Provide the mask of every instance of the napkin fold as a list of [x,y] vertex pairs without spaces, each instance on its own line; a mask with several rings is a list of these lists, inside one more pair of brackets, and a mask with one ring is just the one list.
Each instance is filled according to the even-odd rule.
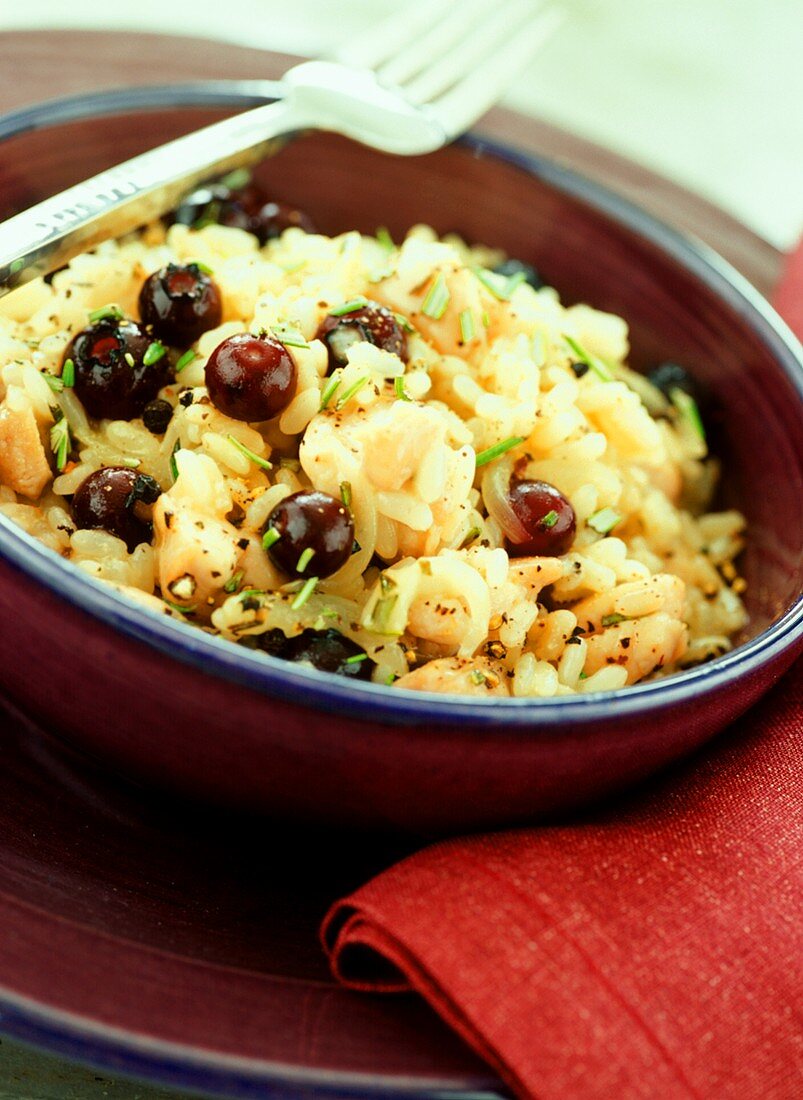
[[[676,1100],[797,1100],[803,1093],[803,663],[799,662],[761,705],[738,721],[709,750],[608,809],[573,824],[514,831],[443,842],[407,858],[332,907],[321,935],[337,979],[354,989],[372,991],[416,990],[498,1073],[515,1095],[543,1100]],[[790,260],[776,302],[803,337],[803,252],[801,248]]]

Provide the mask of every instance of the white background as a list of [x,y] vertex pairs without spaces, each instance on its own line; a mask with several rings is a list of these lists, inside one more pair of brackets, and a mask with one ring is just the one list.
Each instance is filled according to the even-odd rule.
[[[511,92],[507,102],[602,143],[643,162],[716,201],[781,248],[793,244],[803,227],[803,0],[553,0],[568,12],[564,25]],[[103,4],[97,0],[0,0],[0,29],[46,27],[98,27],[155,30],[215,37],[248,45],[310,55],[321,54],[345,37],[399,5],[397,0],[141,0]]]

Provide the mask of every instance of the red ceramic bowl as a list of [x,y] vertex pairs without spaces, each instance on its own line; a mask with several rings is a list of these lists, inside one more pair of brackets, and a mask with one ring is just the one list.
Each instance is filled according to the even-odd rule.
[[[297,141],[263,167],[259,176],[273,194],[308,209],[325,232],[386,225],[397,235],[419,220],[507,250],[538,267],[568,301],[586,300],[630,320],[636,364],[671,358],[691,365],[717,398],[727,500],[747,513],[751,534],[744,561],[751,625],[737,650],[715,662],[665,680],[590,697],[488,701],[407,694],[368,684],[350,684],[230,646],[191,628],[142,612],[47,551],[4,520],[0,523],[0,683],[7,694],[36,720],[98,759],[142,781],[244,808],[352,824],[446,831],[518,822],[594,799],[638,780],[703,743],[758,699],[774,683],[802,648],[803,372],[800,346],[757,293],[722,261],[608,192],[552,163],[470,139],[425,158],[390,158],[333,136],[319,135]],[[0,214],[8,214],[116,161],[250,102],[241,93],[199,88],[149,90],[114,102],[130,111],[122,118],[108,116],[108,98],[24,112],[0,124]]]

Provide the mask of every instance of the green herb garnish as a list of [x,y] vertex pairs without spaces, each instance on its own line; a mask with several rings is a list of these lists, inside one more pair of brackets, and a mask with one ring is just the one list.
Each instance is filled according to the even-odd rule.
[[476,455],[476,466],[480,467],[496,459],[524,441],[526,437],[511,437],[480,452]]
[[432,283],[422,303],[421,312],[425,315],[435,320],[441,319],[448,308],[451,296],[443,274],[439,273]]
[[173,602],[163,597],[162,598],[163,602],[174,611],[184,615],[191,615],[197,608],[197,604],[193,604],[188,606],[183,606]]
[[134,357],[131,352],[124,352],[124,358],[129,367],[134,368],[136,364]]
[[175,455],[181,448],[181,443],[179,438],[175,443],[171,453],[170,462],[170,468],[174,483],[178,478],[179,474]]
[[599,510],[589,517],[587,521],[587,525],[600,534],[604,535],[608,533],[622,520],[622,516],[609,507]]
[[71,440],[69,426],[62,410],[58,408],[53,411],[55,421],[50,431],[50,441],[58,471],[63,471],[68,460],[71,448]]
[[281,536],[280,532],[270,526],[265,532],[262,538],[262,548],[267,551],[270,547],[280,540]]
[[89,323],[94,323],[104,319],[123,320],[124,314],[116,304],[111,304],[89,312],[88,317]]
[[346,659],[344,663],[348,665],[357,664],[362,662],[368,659],[368,653],[362,653],[360,654],[356,654]]
[[404,378],[401,376],[397,376],[394,380],[394,386],[397,399],[409,402],[411,399],[405,390],[404,383]]
[[226,438],[233,445],[244,455],[258,466],[266,470],[271,470],[273,467],[272,463],[267,459],[258,455],[249,448],[239,441],[236,437],[229,433]]
[[697,436],[705,443],[706,439],[706,434],[702,419],[696,401],[691,396],[681,389],[676,387],[671,390],[670,397],[681,418],[686,421]]
[[478,527],[474,526],[469,529],[461,543],[460,549],[464,548],[470,543],[480,536],[482,530]]
[[388,251],[393,251],[395,248],[395,244],[389,231],[386,226],[381,226],[376,231],[376,238],[379,244]]
[[309,343],[303,335],[300,330],[290,325],[278,324],[272,327],[272,332],[276,339],[285,346],[306,349],[310,347]]
[[290,605],[292,610],[296,611],[301,609],[307,602],[314,592],[319,580],[317,577],[310,577],[298,592],[295,598]]
[[241,586],[244,574],[242,570],[241,570],[234,573],[226,582],[223,587],[223,591],[230,594],[236,592]]
[[370,375],[363,375],[355,382],[341,395],[336,404],[336,408],[339,410],[367,384],[370,380]]
[[192,363],[195,359],[199,357],[197,351],[190,349],[183,353],[177,362],[174,369],[175,374],[179,373]]
[[614,380],[614,376],[606,364],[598,357],[588,352],[573,338],[565,334],[563,338],[575,355],[593,371],[604,381],[609,382]]
[[350,509],[352,500],[352,487],[350,481],[344,481],[340,483],[340,491],[342,503],[345,507]]
[[299,557],[296,569],[297,573],[303,573],[309,564],[315,553],[315,549],[311,547],[306,547]]
[[368,305],[368,300],[365,296],[360,295],[335,308],[329,310],[330,316],[339,317],[361,309]]
[[342,376],[338,377],[333,375],[329,380],[321,395],[321,402],[319,407],[319,411],[325,410],[337,390],[340,386],[342,381]]
[[472,268],[472,271],[486,289],[496,298],[501,301],[509,301],[516,288],[526,280],[526,272],[517,272],[509,277],[500,275],[485,268]]
[[61,393],[64,387],[64,383],[60,377],[52,375],[47,372],[43,372],[43,377],[45,381],[54,393]]
[[539,522],[539,525],[545,528],[550,529],[555,526],[558,521],[559,516],[556,510],[551,510],[543,516]]
[[72,358],[68,358],[64,363],[62,371],[61,380],[64,387],[71,388],[74,386],[75,376],[75,364]]
[[162,359],[165,355],[167,350],[163,344],[158,340],[151,343],[147,349],[143,357],[143,365],[147,367],[153,365]]
[[613,613],[602,617],[601,622],[603,627],[613,626],[625,620],[627,617],[619,613]]
[[189,266],[194,268],[208,276],[212,276],[214,273],[212,269],[207,265],[199,261],[193,261]]
[[232,190],[237,190],[247,185],[251,179],[251,171],[243,166],[232,170],[218,180],[223,186]]
[[394,311],[394,316],[399,324],[406,333],[411,334],[416,332],[415,328],[408,319],[402,314]]
[[466,309],[460,312],[459,319],[461,340],[464,344],[469,342],[475,337],[475,328],[474,315],[472,309]]

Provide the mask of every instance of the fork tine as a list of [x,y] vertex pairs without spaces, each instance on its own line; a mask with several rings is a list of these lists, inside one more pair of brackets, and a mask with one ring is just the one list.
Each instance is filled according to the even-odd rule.
[[470,27],[486,19],[494,6],[498,6],[498,0],[462,0],[458,16],[454,3],[437,20],[430,17],[425,31],[403,49],[398,49],[376,72],[381,82],[388,86],[402,86],[409,80],[455,49]]
[[339,47],[332,56],[334,60],[355,67],[376,69],[399,51],[412,43],[431,26],[433,22],[455,5],[455,0],[415,0],[397,7],[389,16],[370,26]]
[[430,106],[451,137],[459,135],[480,118],[508,89],[514,79],[527,65],[537,50],[554,32],[563,21],[563,13],[551,7],[532,18],[532,0],[522,0],[521,11],[515,22],[509,20],[507,28],[512,37],[507,46],[499,49]]
[[[464,23],[462,40],[452,43],[452,48],[442,52],[438,58],[426,67],[422,67],[420,72],[404,86],[404,95],[410,102],[421,104],[431,101],[444,93],[459,80],[469,75],[476,66],[493,53],[497,46],[512,37],[508,16],[511,9],[514,13],[521,0],[497,0],[492,10],[488,11],[485,18]],[[530,0],[530,10],[534,18],[550,0]]]

